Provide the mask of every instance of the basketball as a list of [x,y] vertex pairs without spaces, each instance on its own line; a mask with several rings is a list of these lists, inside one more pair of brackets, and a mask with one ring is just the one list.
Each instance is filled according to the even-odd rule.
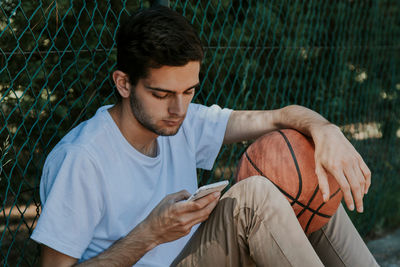
[[321,191],[319,190],[318,179],[315,173],[314,146],[312,141],[297,131],[289,129],[285,129],[269,133],[259,138],[247,148],[239,163],[236,180],[239,181],[248,177],[256,175],[260,175],[265,177],[271,181],[286,197],[290,203],[305,233],[309,234],[320,229],[335,213],[342,199],[342,192],[334,177],[328,173],[328,181],[330,188],[330,197],[328,201],[324,203]]

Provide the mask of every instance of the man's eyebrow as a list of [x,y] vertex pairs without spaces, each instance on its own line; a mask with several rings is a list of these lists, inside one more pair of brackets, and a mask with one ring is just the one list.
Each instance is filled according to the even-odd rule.
[[[176,92],[171,90],[165,89],[144,85],[145,88],[153,90],[158,91],[169,93],[171,93],[175,94]],[[200,85],[200,83],[198,83],[184,90],[185,91],[191,90],[192,89]]]

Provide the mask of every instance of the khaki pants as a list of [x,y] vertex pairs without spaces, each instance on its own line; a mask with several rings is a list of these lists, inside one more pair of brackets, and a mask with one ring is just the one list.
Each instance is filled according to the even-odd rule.
[[297,266],[302,267],[325,266],[345,266],[356,267],[379,266],[376,262],[351,222],[342,206],[340,206],[337,212],[324,227],[308,236],[305,235],[288,201],[270,181],[260,176],[255,176],[246,179],[236,184],[224,194],[207,221],[203,222],[186,246],[174,261],[172,266],[203,266],[207,267],[220,266]]

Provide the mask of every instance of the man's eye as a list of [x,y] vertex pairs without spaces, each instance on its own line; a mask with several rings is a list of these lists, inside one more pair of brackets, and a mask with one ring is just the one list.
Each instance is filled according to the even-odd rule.
[[163,95],[154,93],[152,95],[157,98],[160,99],[164,99],[169,95],[167,94],[161,94]]
[[186,93],[184,94],[190,95],[194,93],[195,92],[195,88],[193,88],[184,92]]

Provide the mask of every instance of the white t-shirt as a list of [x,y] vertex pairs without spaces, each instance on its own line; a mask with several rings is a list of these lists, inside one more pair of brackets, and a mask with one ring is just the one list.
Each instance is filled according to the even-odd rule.
[[[40,193],[43,210],[31,238],[65,254],[83,261],[93,257],[105,250],[116,241],[125,236],[150,213],[153,208],[168,194],[185,189],[192,193],[197,189],[197,181],[196,168],[211,169],[221,146],[231,110],[221,108],[215,105],[208,107],[191,103],[182,126],[176,135],[167,137],[161,136],[157,138],[158,146],[157,156],[154,158],[146,156],[133,148],[123,136],[107,110],[110,106],[101,107],[93,118],[80,124],[70,132],[59,142],[46,159],[40,185]],[[192,235],[195,229],[190,234],[175,241],[159,245],[147,253],[135,266],[168,266],[179,253]]]

